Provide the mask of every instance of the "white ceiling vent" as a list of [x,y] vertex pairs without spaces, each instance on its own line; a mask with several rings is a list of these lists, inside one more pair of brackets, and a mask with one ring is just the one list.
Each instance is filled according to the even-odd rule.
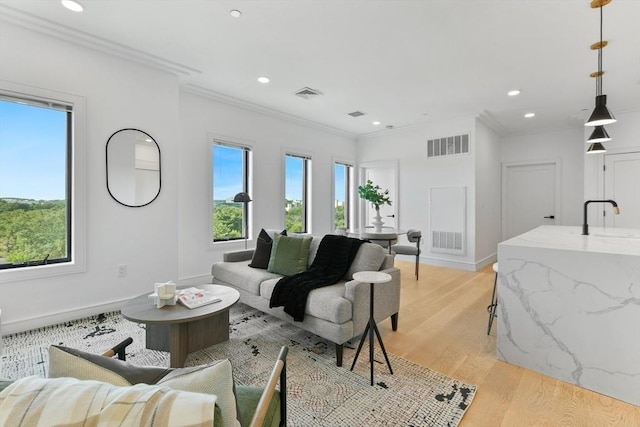
[[347,114],[349,115],[355,118],[355,117],[359,117],[364,115],[367,114],[361,111],[355,111]]
[[305,99],[310,99],[324,94],[318,90],[307,87],[305,87],[295,92],[294,91],[294,95]]

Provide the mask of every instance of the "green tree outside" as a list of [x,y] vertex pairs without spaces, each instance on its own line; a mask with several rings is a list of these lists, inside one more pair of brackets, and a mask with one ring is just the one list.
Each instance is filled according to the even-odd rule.
[[44,259],[47,255],[49,259],[66,258],[66,201],[39,201],[27,200],[10,202],[0,199],[0,258],[7,262],[20,263]]
[[215,202],[213,212],[213,240],[227,240],[241,238],[243,237],[243,209],[242,204],[238,203],[219,202]]

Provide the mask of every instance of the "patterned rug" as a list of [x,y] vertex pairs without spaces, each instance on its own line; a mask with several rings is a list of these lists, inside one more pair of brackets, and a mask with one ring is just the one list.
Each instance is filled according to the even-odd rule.
[[[290,347],[287,359],[288,409],[288,425],[304,427],[327,426],[457,426],[475,395],[475,387],[412,363],[400,357],[388,354],[394,374],[390,375],[383,357],[376,345],[374,374],[375,386],[370,386],[368,348],[365,344],[353,372],[349,370],[355,351],[357,340],[344,346],[344,367],[335,367],[335,352],[333,344],[287,323],[242,304],[237,304],[230,311],[231,337],[229,341],[189,354],[186,366],[204,364],[216,359],[228,358],[232,362],[236,383],[246,385],[265,385],[281,345]],[[127,361],[140,365],[168,366],[168,353],[145,349],[145,325],[129,322],[116,312],[4,337],[1,378],[16,379],[31,375],[47,376],[48,355],[47,349],[50,344],[58,344],[100,354],[128,336],[135,340],[127,349]]]

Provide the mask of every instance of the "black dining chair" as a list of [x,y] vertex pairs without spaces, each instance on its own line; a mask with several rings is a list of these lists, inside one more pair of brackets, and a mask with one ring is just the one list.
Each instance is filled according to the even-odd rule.
[[416,229],[409,229],[407,232],[407,238],[410,243],[415,243],[415,246],[411,245],[392,245],[390,250],[397,254],[406,255],[415,255],[415,269],[416,281],[419,277],[419,256],[421,252],[420,246],[421,236],[421,231]]

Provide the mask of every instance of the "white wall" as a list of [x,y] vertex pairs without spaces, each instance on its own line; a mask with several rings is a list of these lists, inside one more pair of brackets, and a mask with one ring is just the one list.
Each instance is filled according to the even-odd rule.
[[478,119],[476,123],[475,177],[476,189],[475,228],[476,232],[475,239],[475,258],[478,269],[497,260],[497,248],[501,235],[501,185],[500,140],[497,134]]
[[[241,242],[216,244],[211,248],[209,242],[210,156],[208,134],[224,135],[249,141],[254,150],[253,211],[252,230],[255,237],[262,227],[279,227],[284,223],[283,158],[285,146],[302,150],[312,156],[313,211],[311,228],[314,234],[325,234],[333,229],[331,188],[332,156],[356,161],[355,141],[350,137],[232,106],[181,91],[178,76],[3,22],[0,26],[1,80],[73,94],[86,100],[86,176],[78,178],[86,180],[86,269],[80,273],[10,282],[0,277],[0,307],[2,311],[3,335],[121,308],[123,301],[152,289],[155,282],[171,280],[186,284],[208,282],[211,263],[222,259],[222,251],[245,247]],[[162,188],[159,197],[150,205],[140,208],[130,208],[120,205],[109,196],[106,185],[105,147],[110,134],[122,128],[139,128],[154,137],[161,150]],[[117,277],[118,264],[127,264],[128,275],[123,278]]]
[[[86,106],[86,176],[77,178],[86,181],[86,270],[80,273],[47,278],[8,282],[0,277],[0,306],[3,312],[3,334],[80,317],[119,307],[119,301],[150,290],[154,282],[177,278],[178,237],[177,180],[179,139],[178,124],[178,81],[175,76],[46,36],[3,22],[0,26],[0,49],[2,56],[0,79],[25,85],[73,94],[84,98]],[[107,192],[105,174],[105,145],[110,135],[116,130],[129,127],[142,129],[154,137],[162,150],[162,191],[154,204],[141,208],[127,208],[114,201]],[[117,276],[117,264],[128,264],[128,275],[122,279]]]
[[[358,139],[358,163],[394,159],[398,159],[399,177],[399,193],[398,197],[399,227],[404,229],[415,228],[422,230],[423,240],[421,262],[439,265],[454,266],[458,268],[472,270],[476,270],[476,224],[475,217],[476,199],[475,164],[474,156],[477,149],[475,132],[476,120],[473,116],[434,124],[423,124],[369,135]],[[430,187],[457,187],[467,186],[467,248],[465,256],[430,252],[430,219],[429,205]],[[470,134],[470,153],[438,158],[427,158],[427,139],[464,134]]]
[[554,160],[559,160],[561,167],[561,213],[556,212],[556,225],[580,225],[582,221],[583,185],[583,156],[586,149],[582,126],[575,128],[542,133],[502,137],[501,144],[501,160],[503,164],[521,163]]
[[[604,185],[603,168],[605,155],[630,152],[636,152],[640,151],[640,111],[619,113],[613,112],[618,122],[606,126],[607,131],[613,140],[603,143],[608,152],[601,154],[586,154],[586,149],[584,155],[584,196],[583,201],[604,198]],[[588,216],[589,225],[594,226],[604,226],[604,218],[602,214],[603,209],[596,204],[590,204],[588,208],[589,209]],[[584,142],[588,138],[593,130],[591,127],[584,127],[582,137]]]
[[253,240],[259,233],[261,228],[284,228],[284,153],[287,148],[310,155],[312,159],[312,217],[311,232],[316,235],[322,235],[333,231],[332,193],[333,157],[349,159],[355,163],[356,151],[354,140],[348,136],[326,131],[225,104],[207,97],[183,91],[180,97],[180,110],[182,141],[180,149],[179,228],[180,255],[179,274],[182,282],[196,283],[209,280],[211,263],[222,260],[222,251],[244,249],[244,241],[211,243],[211,235],[209,231],[210,169],[210,155],[211,135],[240,141],[252,147],[254,165],[250,207],[254,213],[250,225],[250,236],[249,247],[255,246]]

